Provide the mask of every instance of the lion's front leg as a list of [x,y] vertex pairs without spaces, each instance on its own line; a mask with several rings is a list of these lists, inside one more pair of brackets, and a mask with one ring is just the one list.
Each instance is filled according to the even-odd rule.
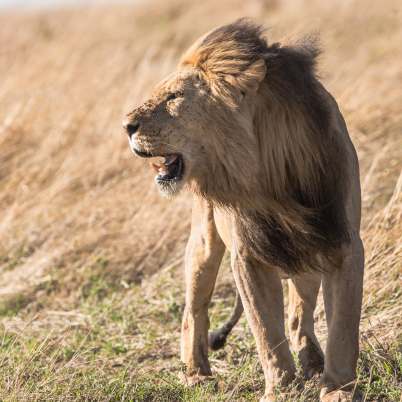
[[359,351],[359,326],[362,302],[363,271],[364,261],[364,252],[362,243],[358,235],[351,243],[342,250],[342,264],[331,272],[325,274],[323,282],[324,298],[328,327],[328,337],[325,360],[324,373],[322,380],[323,386],[321,394],[321,400],[327,402],[352,400],[352,393],[356,376],[356,368]]
[[295,365],[289,347],[288,341],[285,334],[284,317],[284,306],[282,286],[279,276],[274,267],[261,266],[253,259],[237,249],[232,259],[232,263],[235,280],[241,297],[248,322],[255,338],[257,349],[264,373],[266,390],[262,401],[274,401],[274,389],[288,385],[295,377]]
[[181,349],[181,359],[186,366],[185,382],[190,385],[200,381],[203,377],[212,375],[208,359],[208,330],[209,326],[208,307],[212,294],[221,260],[223,256],[225,248],[217,233],[213,217],[213,211],[206,201],[194,200],[191,235],[186,250],[185,272],[186,290],[184,315],[182,322]]

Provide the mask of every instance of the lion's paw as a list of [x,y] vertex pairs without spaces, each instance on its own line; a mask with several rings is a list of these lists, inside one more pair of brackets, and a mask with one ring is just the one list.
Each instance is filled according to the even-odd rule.
[[205,375],[197,374],[188,375],[184,373],[179,373],[179,378],[182,384],[191,387],[207,382],[210,382],[214,380],[214,377]]
[[320,398],[320,402],[356,402],[360,401],[360,400],[359,396],[354,393],[353,391],[347,392],[348,391],[337,390],[329,392],[328,392],[326,388],[321,389]]
[[274,394],[270,393],[269,394],[265,394],[260,400],[260,402],[277,402],[277,399]]

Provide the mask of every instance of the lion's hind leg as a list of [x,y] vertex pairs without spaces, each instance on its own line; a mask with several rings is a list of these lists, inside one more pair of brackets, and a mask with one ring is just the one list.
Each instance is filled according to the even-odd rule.
[[262,401],[274,401],[276,388],[284,390],[288,384],[292,382],[295,377],[295,367],[293,359],[285,333],[284,318],[284,304],[281,280],[276,269],[272,267],[262,266],[250,256],[238,249],[232,260],[232,267],[236,284],[240,294],[247,320],[250,326],[256,342],[257,349],[264,373],[265,381],[265,394]]
[[[325,356],[325,366],[322,381],[321,401],[330,402],[351,400],[355,391],[356,368],[359,351],[359,326],[362,302],[364,255],[364,249],[359,235],[355,234],[350,243],[341,249],[342,261],[341,265],[332,271],[324,274],[323,281],[324,300],[328,327],[328,338]],[[345,397],[349,395],[349,400]]]
[[321,274],[317,272],[311,272],[294,276],[289,282],[288,326],[292,349],[297,353],[302,369],[305,378],[310,378],[322,372],[324,367],[324,355],[314,332],[314,311],[321,282]]

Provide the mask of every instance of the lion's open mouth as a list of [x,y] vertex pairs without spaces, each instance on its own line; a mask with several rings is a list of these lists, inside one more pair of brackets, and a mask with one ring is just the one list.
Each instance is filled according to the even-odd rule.
[[153,153],[137,149],[132,147],[133,152],[137,155],[143,158],[149,158],[151,161],[151,165],[157,173],[155,180],[162,195],[170,197],[178,193],[184,183],[183,176],[184,178],[185,165],[183,156],[177,153],[157,155],[153,154]]
[[157,173],[156,180],[159,183],[176,182],[182,179],[184,170],[184,164],[183,157],[179,154],[169,154],[164,156],[156,157],[152,162],[152,166]]

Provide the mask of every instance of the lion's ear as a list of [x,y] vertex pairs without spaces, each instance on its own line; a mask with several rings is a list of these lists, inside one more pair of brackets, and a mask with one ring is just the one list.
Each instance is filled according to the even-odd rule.
[[229,74],[225,75],[224,79],[232,86],[237,89],[244,94],[251,93],[255,93],[258,89],[260,85],[266,74],[266,67],[265,60],[259,59],[253,63],[247,68],[243,71],[236,74]]

